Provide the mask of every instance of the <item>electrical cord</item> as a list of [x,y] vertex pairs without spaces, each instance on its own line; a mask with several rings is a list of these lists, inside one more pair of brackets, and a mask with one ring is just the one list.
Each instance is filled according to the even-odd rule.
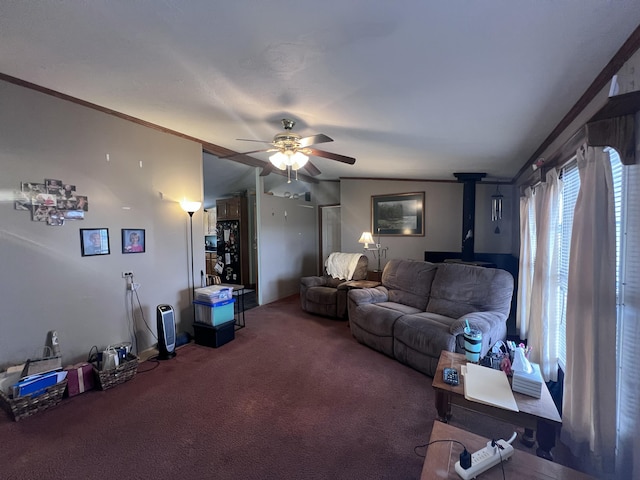
[[504,449],[499,445],[495,439],[492,439],[492,446],[497,447],[497,450],[500,457],[500,462],[502,473],[503,480],[506,480],[504,468],[504,464],[500,450]]
[[461,442],[456,440],[450,439],[442,439],[438,440],[435,440],[430,442],[426,444],[420,445],[414,447],[414,453],[418,456],[422,458],[425,458],[426,454],[426,450],[424,455],[419,454],[417,450],[417,449],[421,448],[425,448],[425,449],[432,444],[442,442],[451,442],[456,443],[462,446],[465,452],[467,451],[466,446]]
[[141,316],[146,327],[152,335],[157,342],[159,340],[158,339],[155,333],[151,329],[148,324],[145,317],[138,294],[137,295],[137,290],[134,290],[135,295],[138,303],[138,308],[140,312]]
[[155,369],[160,365],[160,361],[158,360],[157,356],[155,356],[150,358],[145,362],[151,362],[155,364],[153,367],[142,370],[138,369],[136,373],[146,373]]
[[[131,321],[130,325],[134,343],[135,343],[135,352],[139,355],[139,344],[135,326],[136,318],[136,309],[138,310],[145,326],[157,342],[158,340],[156,335],[147,323],[138,293],[134,287],[135,283],[133,274],[127,277],[127,293],[132,293],[129,296],[130,303]],[[134,302],[134,293],[137,304],[137,308]]]

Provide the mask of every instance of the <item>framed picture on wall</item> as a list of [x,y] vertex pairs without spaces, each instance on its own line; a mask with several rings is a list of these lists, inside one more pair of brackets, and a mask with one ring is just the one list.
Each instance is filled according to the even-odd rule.
[[145,252],[145,229],[122,229],[122,254],[135,253],[141,253]]
[[93,229],[80,229],[81,252],[82,256],[87,256],[106,255],[110,254],[109,237],[108,228],[95,228]]
[[372,235],[400,236],[424,236],[424,210],[425,192],[418,192],[416,193],[406,193],[386,195],[376,195],[371,197],[372,227]]

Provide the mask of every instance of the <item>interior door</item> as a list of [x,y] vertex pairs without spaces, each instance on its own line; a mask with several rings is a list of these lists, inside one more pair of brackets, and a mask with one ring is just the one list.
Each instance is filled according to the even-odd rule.
[[340,205],[327,205],[325,206],[319,206],[320,212],[319,219],[320,245],[318,273],[322,274],[324,270],[324,262],[331,252],[341,252],[341,209]]

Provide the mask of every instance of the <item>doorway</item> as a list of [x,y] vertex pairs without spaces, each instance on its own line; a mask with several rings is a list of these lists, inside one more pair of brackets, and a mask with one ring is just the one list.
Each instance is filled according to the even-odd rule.
[[337,205],[319,205],[319,225],[318,230],[320,234],[319,245],[318,274],[322,275],[324,271],[324,262],[331,252],[341,252],[341,207],[338,203]]

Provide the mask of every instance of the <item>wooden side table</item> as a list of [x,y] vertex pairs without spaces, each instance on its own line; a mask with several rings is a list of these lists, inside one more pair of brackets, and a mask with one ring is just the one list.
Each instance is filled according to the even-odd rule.
[[352,280],[343,283],[343,285],[350,289],[359,288],[374,288],[380,285],[380,281],[362,280]]
[[[447,422],[451,416],[451,405],[456,405],[481,414],[493,417],[502,421],[523,427],[536,432],[536,439],[538,443],[537,455],[548,460],[552,460],[551,449],[555,446],[556,430],[563,424],[560,415],[547,388],[543,385],[541,397],[536,398],[516,392],[512,393],[520,411],[515,412],[465,399],[464,390],[464,377],[461,373],[461,366],[467,363],[464,355],[452,352],[442,351],[432,383],[435,393],[435,404],[440,420]],[[452,386],[443,382],[443,370],[447,366],[458,370],[460,377],[460,385]]]
[[[459,460],[459,456],[463,449],[459,444],[447,440],[455,440],[463,443],[469,452],[473,453],[485,447],[488,439],[470,432],[449,425],[435,420],[429,442],[437,442],[428,446],[420,480],[451,479],[459,480],[460,478],[455,471],[455,463]],[[516,478],[520,480],[548,479],[585,480],[594,478],[583,473],[538,457],[514,448],[514,455],[504,463],[504,478]],[[480,478],[489,480],[503,478],[502,468],[498,465],[481,474]]]
[[367,280],[372,281],[381,282],[382,271],[378,270],[371,270],[367,272]]

